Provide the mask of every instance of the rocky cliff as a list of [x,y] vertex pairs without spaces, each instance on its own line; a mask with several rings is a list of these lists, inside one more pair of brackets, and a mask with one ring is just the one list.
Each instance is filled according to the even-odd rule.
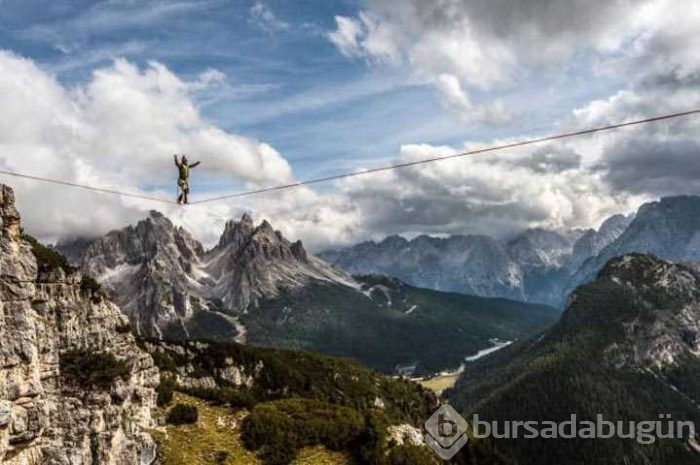
[[141,429],[152,425],[151,410],[155,405],[155,386],[159,381],[159,373],[150,356],[137,347],[128,329],[128,321],[118,308],[105,299],[91,283],[68,266],[53,266],[49,250],[24,239],[12,190],[4,185],[0,187],[0,462],[15,465],[46,464],[77,465],[97,463],[104,464],[151,464],[155,459],[155,442]]

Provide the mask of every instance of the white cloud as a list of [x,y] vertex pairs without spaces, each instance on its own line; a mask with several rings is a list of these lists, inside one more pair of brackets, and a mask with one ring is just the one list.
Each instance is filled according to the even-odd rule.
[[[291,181],[291,167],[276,150],[267,144],[222,130],[203,120],[191,96],[195,88],[221,79],[218,73],[207,72],[195,83],[184,82],[162,65],[154,62],[143,70],[124,60],[116,60],[111,66],[95,71],[90,81],[74,88],[66,88],[31,61],[6,52],[0,52],[0,101],[4,110],[0,113],[0,165],[6,170],[133,192],[154,186],[156,195],[173,198],[175,170],[171,154],[186,152],[203,163],[197,169],[198,177],[232,185],[252,186]],[[129,199],[117,199],[74,189],[2,178],[17,187],[28,226],[38,234],[47,237],[75,234],[92,234],[123,225],[125,221],[141,216],[145,210],[159,206]]]
[[[700,37],[700,5],[694,0],[574,0],[566,2],[555,0],[446,0],[438,2],[370,0],[357,17],[336,17],[336,29],[328,34],[341,53],[349,57],[362,57],[371,62],[387,62],[408,67],[425,82],[433,83],[443,96],[443,101],[471,122],[498,123],[507,122],[509,110],[489,102],[495,92],[517,84],[537,73],[543,82],[549,72],[562,76],[572,64],[573,73],[590,72],[619,76],[628,75],[633,82],[640,74],[648,76],[657,71],[665,75],[671,68],[678,80],[699,76],[694,44]],[[471,94],[477,91],[485,93],[486,103],[472,106]]]
[[390,24],[380,21],[369,14],[361,12],[357,19],[340,16],[335,17],[337,29],[328,33],[329,40],[335,44],[343,55],[350,57],[362,57],[377,61],[394,63],[399,61],[399,51],[394,39],[395,32]]
[[440,74],[436,80],[436,86],[443,95],[447,103],[451,106],[465,110],[469,110],[473,106],[469,98],[469,97],[463,89],[459,80],[454,74]]
[[[400,233],[409,234],[479,233],[502,236],[530,227],[562,228],[589,227],[612,213],[630,210],[643,199],[633,194],[612,195],[610,188],[593,166],[596,155],[589,147],[565,144],[553,144],[545,147],[534,147],[484,156],[471,156],[346,180],[342,185],[342,192],[356,209],[362,212],[365,228],[376,235]],[[448,155],[492,144],[469,144],[462,147],[442,147],[423,144],[403,146],[398,162],[408,162]],[[508,143],[514,140],[501,140],[493,144]]]
[[[396,233],[483,233],[502,235],[535,226],[562,228],[591,227],[612,213],[628,212],[645,200],[673,193],[700,193],[696,165],[698,120],[688,119],[485,156],[465,158],[349,179],[318,192],[305,187],[187,209],[166,207],[163,212],[209,243],[216,239],[225,220],[251,210],[257,219],[268,218],[290,238],[301,238],[315,249]],[[438,12],[430,2],[406,1],[401,9],[395,2],[373,1],[369,12],[354,18],[338,18],[338,28],[329,36],[343,54],[379,65],[411,66],[408,81],[435,84],[446,105],[468,122],[503,122],[512,119],[511,109],[492,95],[493,90],[516,83],[524,73],[571,65],[583,50],[595,56],[592,72],[629,76],[623,89],[606,98],[586,103],[561,122],[562,129],[586,128],[700,105],[700,62],[694,58],[693,44],[700,38],[700,5],[681,0],[683,15],[671,0],[636,1],[636,8],[621,16],[623,2],[529,0],[515,4],[501,0],[444,0]],[[252,185],[268,185],[293,180],[291,169],[283,157],[268,145],[221,129],[203,120],[191,93],[226,84],[226,77],[213,70],[190,83],[155,62],[142,70],[123,59],[96,71],[89,82],[69,90],[28,60],[0,52],[0,167],[52,177],[135,191],[147,185],[156,185],[155,195],[173,197],[171,152],[186,151],[205,161],[195,180],[195,189],[213,180],[217,191],[228,192],[239,179]],[[9,179],[16,186],[28,227],[44,237],[103,232],[142,217],[147,209],[161,206]],[[278,105],[277,112],[311,108],[384,92],[392,87],[377,80],[365,89],[352,88],[311,94]],[[511,139],[475,142],[447,147],[422,144],[404,146],[394,161],[403,162],[521,139],[515,135]],[[536,14],[544,9],[552,13],[543,19]]]
[[290,26],[287,22],[283,21],[278,18],[267,4],[260,0],[256,0],[250,10],[250,22],[254,24],[261,29],[267,32],[273,32],[287,30]]

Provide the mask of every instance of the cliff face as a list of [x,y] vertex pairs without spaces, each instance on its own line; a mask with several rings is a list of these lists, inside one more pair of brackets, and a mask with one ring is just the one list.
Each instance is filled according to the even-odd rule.
[[[151,464],[155,458],[155,442],[140,428],[152,426],[151,409],[155,407],[155,387],[159,381],[159,373],[150,356],[138,348],[126,328],[128,321],[116,306],[81,284],[81,276],[69,269],[39,270],[35,256],[29,243],[23,239],[12,190],[0,184],[0,462],[14,465],[45,464],[78,465],[95,463],[106,464]],[[109,355],[123,367],[123,371],[101,387],[78,382],[65,373],[67,355],[76,353]],[[84,373],[94,373],[89,365],[84,365]]]

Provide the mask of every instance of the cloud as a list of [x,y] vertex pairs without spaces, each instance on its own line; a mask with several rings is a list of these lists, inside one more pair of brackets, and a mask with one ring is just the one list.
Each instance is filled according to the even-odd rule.
[[286,30],[290,28],[290,25],[286,22],[279,19],[267,4],[260,0],[256,0],[252,7],[250,9],[249,21],[262,30],[269,33]]
[[[373,0],[361,15],[337,18],[337,28],[327,36],[345,56],[404,76],[405,82],[374,74],[360,86],[332,87],[282,100],[270,115],[251,108],[262,118],[336,105],[388,92],[396,86],[434,85],[446,107],[458,114],[461,121],[497,124],[514,120],[513,111],[498,93],[536,75],[541,83],[528,89],[566,93],[566,88],[551,86],[547,76],[571,72],[582,81],[613,75],[618,88],[602,99],[581,103],[557,124],[561,130],[581,129],[700,106],[700,64],[693,56],[700,29],[698,9],[691,1],[652,0],[625,2],[527,0],[523,2],[444,0],[439,9],[429,2],[410,0],[401,3]],[[250,210],[258,219],[267,218],[290,238],[301,238],[314,249],[397,233],[407,234],[484,233],[504,236],[528,227],[570,228],[595,226],[609,214],[631,211],[642,202],[665,194],[700,193],[696,164],[698,120],[690,118],[485,156],[459,159],[349,179],[315,190],[306,187],[186,209],[165,207],[163,212],[209,243],[216,239],[225,220]],[[201,116],[197,96],[228,88],[228,77],[212,69],[187,82],[158,62],[142,68],[122,59],[96,70],[88,82],[68,88],[30,61],[4,52],[0,56],[0,167],[52,177],[173,197],[171,152],[185,151],[205,161],[194,181],[195,195],[226,193],[241,187],[277,184],[294,180],[289,164],[272,146],[212,125]],[[29,229],[46,238],[87,233],[94,234],[135,221],[156,205],[9,179],[17,189]],[[489,137],[448,146],[422,144],[404,145],[392,162],[412,161],[523,139],[513,131],[512,137]]]
[[[96,70],[86,84],[67,89],[31,61],[6,52],[0,52],[0,98],[3,108],[0,117],[0,165],[6,170],[133,192],[152,191],[152,195],[172,198],[174,194],[174,169],[171,154],[185,152],[204,163],[197,170],[201,185],[207,180],[225,185],[251,186],[291,181],[291,167],[278,152],[268,144],[222,130],[202,118],[192,97],[193,90],[220,80],[219,73],[206,72],[194,83],[183,81],[161,64],[153,63],[142,69],[125,60],[117,60],[110,66]],[[116,199],[83,191],[14,180],[2,179],[17,187],[28,225],[38,235],[53,237],[64,235],[93,234],[124,225],[125,221],[141,216],[154,205],[127,199]]]
[[[99,234],[142,218],[155,207],[211,245],[218,237],[225,221],[249,210],[259,219],[268,218],[289,238],[301,238],[314,249],[397,233],[483,233],[502,236],[533,226],[557,228],[588,227],[617,212],[628,211],[657,192],[665,192],[696,173],[683,169],[694,146],[688,145],[696,126],[660,125],[636,144],[634,131],[504,152],[488,156],[463,158],[344,180],[332,188],[317,191],[304,187],[247,198],[185,208],[111,197],[68,188],[3,178],[15,187],[28,230],[50,241],[61,237]],[[216,71],[206,71],[193,81],[184,81],[161,64],[153,63],[142,69],[123,59],[95,71],[89,81],[74,88],[66,88],[31,61],[3,51],[0,55],[0,93],[4,110],[0,115],[0,167],[4,169],[169,198],[174,196],[172,153],[184,151],[203,161],[193,181],[195,198],[230,192],[242,187],[273,185],[294,180],[291,169],[283,157],[267,144],[216,127],[202,119],[192,95],[204,87],[221,85],[226,77]],[[649,90],[641,86],[586,105],[561,124],[584,127],[660,111],[698,99],[695,90]],[[408,162],[518,140],[514,138],[454,146],[404,145],[394,162]],[[664,141],[679,137],[679,150],[665,154],[673,159],[663,176],[646,189],[638,179],[652,179],[659,168],[650,162],[631,167],[641,148],[662,150]],[[668,136],[681,129],[684,136]]]
[[352,57],[364,57],[372,60],[390,62],[397,62],[399,58],[399,50],[394,40],[395,33],[391,25],[383,22],[369,14],[361,12],[357,19],[340,16],[335,17],[337,29],[328,33],[329,40],[334,43],[345,56]]
[[[670,69],[676,79],[695,79],[699,76],[694,44],[700,34],[700,12],[694,0],[576,0],[565,2],[554,0],[445,0],[440,2],[371,0],[356,17],[336,17],[336,28],[327,35],[342,54],[352,58],[363,58],[370,62],[404,66],[438,89],[445,103],[471,122],[502,124],[511,120],[510,111],[500,102],[501,112],[494,107],[492,93],[521,83],[537,74],[539,80],[545,80],[550,72],[561,76],[567,72],[601,74],[612,76],[630,75],[634,81],[640,73],[648,77],[658,72],[666,79]],[[485,93],[485,103],[473,104],[471,95],[475,92]]]
[[[146,2],[114,1],[106,1],[94,3],[89,7],[80,10],[80,14],[64,21],[46,22],[38,22],[23,30],[20,35],[26,39],[37,40],[44,40],[56,43],[62,43],[68,29],[73,35],[88,36],[96,32],[102,33],[133,27],[139,27],[150,26],[167,18],[190,15],[208,8],[213,2],[206,0],[199,0],[195,1],[168,1]],[[64,7],[69,11],[71,6]]]
[[[681,194],[700,194],[700,164],[697,159],[700,152],[700,119],[697,115],[685,118],[647,125],[614,133],[605,137],[599,147],[600,155],[594,168],[614,193],[634,194],[652,197]],[[665,82],[651,87],[648,81],[605,99],[592,102],[575,112],[575,120],[584,125],[601,121],[622,120],[657,114],[672,113],[682,109],[700,107],[700,93],[695,85],[670,87]]]

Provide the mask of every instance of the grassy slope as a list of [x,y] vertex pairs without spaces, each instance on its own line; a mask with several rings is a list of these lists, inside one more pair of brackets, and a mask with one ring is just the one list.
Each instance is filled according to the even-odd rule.
[[490,346],[490,338],[511,339],[521,338],[554,323],[559,313],[548,306],[528,304],[501,299],[492,299],[414,288],[386,278],[364,278],[374,288],[369,297],[353,289],[316,283],[298,292],[285,294],[274,300],[262,303],[261,308],[242,316],[242,320],[248,331],[248,341],[252,344],[313,350],[326,354],[349,357],[380,371],[390,372],[398,365],[418,364],[419,373],[432,373],[447,368],[457,368],[464,357]]
[[[177,392],[173,399],[173,404],[180,403],[197,406],[199,417],[197,424],[176,426],[170,425],[152,432],[159,445],[159,458],[161,465],[261,465],[262,463],[255,453],[244,449],[240,439],[240,426],[245,413],[209,403]],[[349,465],[349,459],[345,454],[329,451],[322,447],[314,447],[302,449],[293,465]],[[165,415],[168,408],[162,408],[160,414]]]
[[[297,402],[323,403],[329,412],[350,408],[363,416],[370,415],[379,420],[378,431],[384,431],[388,425],[406,423],[421,425],[436,409],[434,395],[414,383],[389,378],[375,373],[351,361],[290,350],[258,348],[229,343],[170,343],[140,341],[154,355],[154,359],[165,375],[179,367],[189,366],[190,377],[212,377],[220,388],[213,394],[214,404],[177,392],[169,407],[178,402],[195,403],[200,407],[200,423],[196,426],[165,427],[168,435],[155,433],[163,447],[164,465],[187,463],[212,463],[212,451],[227,451],[234,461],[225,463],[259,463],[261,448],[254,453],[242,449],[239,431],[219,431],[216,427],[216,417],[221,416],[228,425],[235,419],[242,426],[241,419],[249,410],[229,404],[224,394],[241,390],[228,385],[216,373],[226,359],[232,360],[246,372],[261,364],[264,368],[257,373],[255,387],[244,392],[253,399],[252,412],[258,407],[268,410],[287,400]],[[344,452],[333,452],[315,443],[299,450],[293,463],[314,465],[346,463],[352,457],[358,455],[357,445]],[[466,453],[457,464],[488,465],[506,464],[493,451],[489,441],[470,441],[466,448]],[[325,420],[320,416],[299,423],[299,430],[322,425]],[[389,465],[426,465],[433,462],[415,458],[411,461],[390,461]],[[284,433],[284,422],[279,424],[273,422],[261,427],[269,430],[271,439],[276,431]],[[381,457],[407,451],[396,448],[387,449],[390,445],[386,442]],[[384,408],[376,408],[373,401],[378,397],[384,401]],[[223,395],[218,400],[216,393]]]
[[166,343],[153,341],[141,341],[142,346],[154,354],[155,361],[164,372],[173,371],[178,367],[189,366],[191,377],[212,377],[220,387],[231,387],[220,375],[228,359],[248,373],[258,372],[254,386],[246,392],[256,403],[291,397],[313,399],[362,410],[371,407],[377,397],[385,401],[384,413],[393,421],[415,423],[430,416],[436,404],[434,395],[417,384],[401,379],[392,379],[374,372],[350,360],[291,350],[254,347],[232,343],[211,342],[206,344],[190,342]]

